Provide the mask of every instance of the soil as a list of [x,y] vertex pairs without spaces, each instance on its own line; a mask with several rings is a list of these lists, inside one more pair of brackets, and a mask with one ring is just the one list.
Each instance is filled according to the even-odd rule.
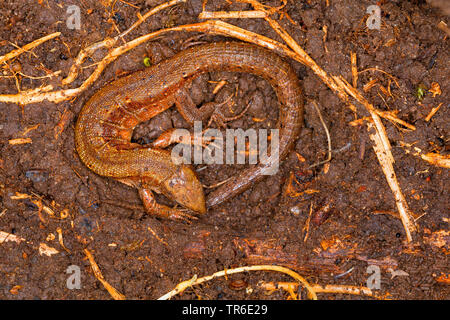
[[[449,276],[449,170],[429,164],[406,150],[402,143],[411,144],[425,152],[449,153],[449,70],[450,52],[448,36],[435,26],[441,21],[449,22],[443,8],[433,7],[423,1],[381,1],[382,30],[368,30],[366,8],[375,1],[300,0],[287,2],[281,24],[318,64],[330,74],[352,81],[350,53],[356,52],[358,71],[376,67],[386,73],[369,70],[359,73],[358,88],[380,111],[396,110],[398,117],[417,127],[413,132],[383,119],[392,147],[398,180],[411,210],[417,217],[418,231],[412,244],[407,243],[402,223],[395,215],[397,210],[394,198],[375,155],[365,124],[350,125],[353,120],[368,116],[361,105],[355,114],[308,68],[294,61],[290,61],[303,85],[306,99],[304,124],[295,146],[276,174],[256,183],[247,191],[220,205],[190,224],[157,219],[145,213],[136,190],[110,179],[96,175],[82,164],[74,148],[74,124],[83,104],[101,87],[124,74],[143,68],[145,56],[154,64],[192,44],[227,40],[222,37],[189,33],[172,33],[130,51],[108,66],[99,80],[74,100],[57,104],[46,102],[23,106],[0,103],[0,230],[24,240],[0,242],[0,299],[112,299],[94,275],[84,249],[91,252],[106,281],[129,299],[155,299],[170,291],[181,281],[243,265],[272,264],[290,267],[312,283],[365,286],[371,274],[368,265],[378,265],[382,282],[375,294],[395,299],[446,299],[450,298]],[[137,13],[143,14],[163,0],[149,0],[112,1],[6,0],[0,3],[0,56],[52,32],[60,31],[62,35],[2,65],[0,93],[10,94],[52,83],[57,84],[65,76],[81,48],[127,29],[137,20]],[[234,108],[239,111],[250,102],[250,108],[242,118],[228,123],[229,128],[265,128],[274,126],[278,115],[278,101],[269,84],[262,79],[246,74],[217,72],[200,76],[189,87],[195,104],[224,101],[233,93]],[[177,299],[287,299],[290,295],[281,289],[270,292],[261,287],[261,282],[294,281],[286,275],[270,272],[248,272],[217,279],[184,291]],[[189,1],[156,14],[127,36],[127,40],[161,28],[197,22],[203,4],[200,0]],[[167,128],[188,126],[173,107],[172,108],[136,128],[133,140],[146,144]],[[206,185],[213,185],[242,169],[232,165],[198,165],[198,177]],[[232,19],[227,22],[283,42],[278,35],[261,19]],[[249,5],[219,0],[209,0],[207,6],[209,11],[250,10]],[[81,30],[71,30],[66,26],[67,6],[78,4],[81,10]],[[316,101],[331,137],[332,159],[328,164],[307,168],[327,157],[327,137],[314,105]],[[81,289],[67,288],[68,266],[79,266],[81,273]],[[101,58],[100,53],[91,56],[73,86],[78,87]],[[367,296],[322,293],[319,299],[373,299]],[[12,145],[8,141],[18,138],[31,138],[32,143]],[[41,78],[49,70],[62,72],[57,78]],[[220,79],[228,83],[216,94],[211,93]],[[430,111],[441,103],[441,109],[428,121],[424,120]],[[54,255],[42,253],[43,244],[58,250]],[[434,96],[429,90],[437,82],[443,92]],[[364,91],[364,85],[375,79],[377,84]],[[264,1],[266,5],[277,6],[279,1]],[[422,98],[417,95],[419,88],[426,88]],[[174,205],[161,195],[159,202]],[[18,192],[30,197],[17,198]]]

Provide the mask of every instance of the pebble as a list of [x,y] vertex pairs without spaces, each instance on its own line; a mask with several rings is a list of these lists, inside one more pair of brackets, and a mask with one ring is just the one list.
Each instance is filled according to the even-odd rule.
[[49,176],[49,174],[47,171],[39,169],[35,169],[37,170],[30,170],[26,171],[25,176],[32,181],[36,183],[37,182],[43,182],[47,180]]

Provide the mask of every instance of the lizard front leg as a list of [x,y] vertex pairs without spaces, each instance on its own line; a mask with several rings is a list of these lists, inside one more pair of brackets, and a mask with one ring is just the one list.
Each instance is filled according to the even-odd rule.
[[148,183],[137,182],[142,179],[136,178],[121,178],[116,180],[129,186],[134,187],[138,189],[139,195],[143,203],[145,211],[149,214],[153,216],[172,220],[177,221],[182,221],[189,222],[197,218],[186,213],[182,209],[172,208],[164,205],[158,204],[154,196],[150,186],[149,187]]
[[155,198],[151,189],[143,188],[139,188],[139,194],[141,198],[144,205],[145,211],[151,215],[158,217],[164,218],[176,221],[182,221],[189,222],[192,220],[197,218],[186,213],[179,209],[170,207],[163,205],[157,203]]

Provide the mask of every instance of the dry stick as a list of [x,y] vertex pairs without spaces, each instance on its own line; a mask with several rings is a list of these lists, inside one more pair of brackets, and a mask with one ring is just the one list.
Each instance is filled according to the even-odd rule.
[[323,286],[318,284],[313,285],[313,287],[317,293],[337,293],[344,294],[359,295],[363,295],[371,297],[378,299],[386,299],[383,297],[381,297],[375,294],[370,288],[366,287],[361,287],[349,285],[327,285]]
[[[375,133],[369,133],[369,136],[374,143],[373,148],[381,165],[383,171],[386,177],[388,183],[394,195],[401,220],[405,230],[408,242],[412,242],[412,238],[411,233],[416,231],[416,227],[411,213],[408,207],[406,200],[403,195],[397,180],[393,166],[393,162],[387,155],[384,150],[381,136],[375,131]],[[372,123],[368,122],[367,124],[369,132],[374,127]]]
[[119,37],[122,38],[137,27],[149,17],[158,12],[166,8],[174,6],[180,3],[184,3],[188,0],[172,0],[165,3],[163,3],[153,8],[147,12],[144,16],[138,15],[139,19],[138,21],[133,24],[130,28],[120,34],[117,38]]
[[49,35],[43,37],[32,42],[27,44],[21,48],[12,51],[5,55],[0,57],[0,64],[5,62],[23,53],[28,51],[45,42],[59,36],[62,33],[58,32],[56,32]]
[[443,155],[431,152],[432,153],[422,154],[420,156],[421,158],[426,161],[433,165],[442,167],[450,169],[450,155]]
[[231,274],[249,271],[274,271],[281,272],[287,274],[303,284],[303,285],[308,291],[308,297],[314,300],[317,300],[317,296],[315,292],[307,281],[297,273],[287,268],[279,266],[269,265],[257,265],[255,266],[247,266],[224,270],[215,273],[209,276],[199,278],[198,279],[196,275],[192,278],[186,281],[179,283],[173,290],[162,296],[157,300],[167,300],[182,292],[188,288],[194,285],[200,284],[218,277],[226,276]]
[[380,118],[374,110],[373,106],[354,88],[349,85],[342,77],[334,77],[335,81],[345,88],[348,93],[363,104],[370,113],[374,124],[367,122],[368,129],[370,130],[375,124],[376,132],[369,135],[371,139],[374,143],[373,147],[389,185],[394,195],[399,213],[406,232],[407,240],[412,241],[411,233],[416,232],[416,227],[412,216],[397,180],[395,172],[393,167],[394,159],[391,152],[390,144]]
[[[327,293],[344,294],[359,295],[363,295],[371,297],[378,299],[384,299],[384,297],[381,297],[375,294],[371,289],[367,287],[347,285],[336,285],[334,284],[330,285],[326,285],[312,284],[312,288],[314,289],[316,293]],[[298,287],[298,283],[290,282],[264,282],[258,285],[262,288],[272,292],[279,289],[289,290],[293,291],[297,291]]]
[[317,112],[322,125],[323,126],[327,137],[328,145],[328,154],[327,159],[324,160],[314,164],[308,167],[308,169],[321,165],[330,161],[331,161],[332,156],[332,152],[331,139],[329,131],[324,121],[319,108],[317,105],[316,101],[313,100],[312,103],[316,111]]
[[[371,136],[375,144],[374,149],[389,185],[394,194],[397,206],[406,234],[408,242],[412,241],[411,233],[417,230],[409,210],[408,205],[402,193],[396,177],[393,165],[395,161],[392,155],[389,141],[384,127],[378,114],[376,109],[361,95],[357,89],[352,87],[341,77],[335,77],[330,78],[326,73],[297,43],[277,22],[268,16],[265,19],[269,24],[289,46],[296,53],[300,56],[302,60],[306,61],[308,66],[332,89],[333,89],[344,102],[348,102],[348,95],[350,95],[364,106],[370,113],[375,125],[376,130],[376,134]],[[237,1],[251,4],[256,10],[265,11],[264,6],[255,0],[239,0]]]
[[71,83],[75,80],[78,75],[81,65],[85,60],[89,56],[93,54],[97,50],[103,48],[112,48],[116,44],[119,39],[124,37],[130,32],[136,28],[149,17],[162,10],[169,7],[173,6],[177,4],[186,2],[186,0],[173,0],[159,5],[148,11],[144,16],[138,15],[139,20],[133,24],[130,28],[123,32],[119,35],[113,38],[108,38],[102,41],[93,44],[86,48],[82,49],[79,53],[66,78],[62,80],[62,85],[66,85]]
[[437,26],[440,30],[444,31],[447,35],[448,36],[450,36],[450,29],[444,21],[440,21]]
[[[120,55],[145,42],[157,37],[173,31],[196,32],[200,32],[216,34],[235,38],[262,46],[274,51],[281,55],[287,56],[303,64],[308,65],[299,55],[292,51],[286,46],[272,39],[266,37],[221,21],[211,20],[200,23],[179,26],[160,30],[137,38],[113,50],[98,63],[96,69],[90,77],[78,88],[61,90],[52,92],[53,86],[48,84],[48,86],[25,91],[15,94],[0,95],[0,102],[13,103],[25,105],[27,104],[41,102],[45,100],[57,103],[68,100],[78,95],[93,83],[99,76],[107,65],[113,61]],[[107,39],[81,50],[68,76],[63,81],[63,85],[72,82],[78,74],[78,65],[83,62],[87,55],[102,47],[110,47],[115,43],[115,39]],[[396,120],[395,116],[391,116],[393,121],[400,122],[401,120]],[[352,110],[356,110],[354,106],[349,103]]]
[[[311,68],[322,81],[330,87],[349,107],[352,111],[356,112],[356,107],[350,102],[344,89],[334,82],[320,66],[319,66],[306,54],[286,32],[286,35],[290,38],[284,39],[290,46],[289,40],[295,44],[291,48],[295,51],[295,47],[302,51],[299,53],[294,52],[284,45],[274,40],[246,30],[221,21],[211,20],[205,22],[211,25],[211,29],[205,32],[220,34],[221,35],[234,37],[238,39],[256,44],[265,47],[274,51],[281,55],[287,56]],[[415,127],[411,125],[391,114],[385,114],[381,111],[374,108],[375,112],[382,117],[403,125],[408,128],[415,130]],[[211,12],[211,16],[215,18],[214,12]]]
[[32,139],[30,138],[17,138],[8,140],[9,145],[14,145],[25,144],[32,143]]
[[[70,99],[83,91],[99,77],[105,67],[120,55],[130,50],[136,46],[155,37],[171,31],[194,31],[210,33],[234,37],[248,42],[252,42],[273,50],[284,55],[288,55],[294,59],[307,65],[332,89],[336,92],[341,99],[347,103],[355,110],[354,106],[350,104],[348,96],[337,83],[341,82],[329,77],[324,70],[319,67],[304,51],[276,21],[266,17],[266,19],[269,23],[291,47],[296,52],[293,52],[283,45],[274,40],[234,26],[220,21],[207,21],[202,23],[180,26],[161,30],[142,36],[131,41],[122,46],[111,51],[99,64],[96,69],[91,75],[79,88],[50,92],[41,93],[39,89],[21,92],[15,95],[0,95],[0,102],[5,102],[26,104],[48,100],[54,102],[59,102]],[[375,123],[380,136],[384,151],[390,162],[393,162],[393,158],[390,152],[390,146],[383,126],[380,119],[372,105],[369,110]],[[397,202],[398,208],[404,208],[406,203],[406,209],[401,215],[404,226],[408,226],[412,229],[406,231],[408,240],[411,241],[411,231],[415,231],[414,225],[403,219],[408,217],[407,206],[406,202],[400,204]],[[257,2],[252,0],[244,0],[243,2],[251,3],[258,7],[257,10],[264,10],[264,7]],[[361,102],[362,97],[358,91],[354,98]],[[401,190],[397,183],[393,183],[397,185],[396,190]],[[396,196],[397,201],[400,198]],[[363,104],[367,107],[368,104]]]
[[67,85],[71,83],[75,80],[78,75],[80,68],[81,64],[83,63],[85,59],[97,50],[105,47],[110,48],[116,43],[115,39],[108,38],[100,42],[95,43],[86,48],[82,49],[79,53],[72,66],[67,77],[62,80],[62,84],[63,86]]
[[312,216],[313,207],[313,203],[311,201],[310,207],[309,214],[307,219],[305,223],[305,225],[303,229],[305,232],[304,240],[305,244],[309,236],[310,225],[310,221]]
[[358,75],[357,66],[357,56],[355,52],[351,52],[351,61],[352,77],[353,83],[352,81],[353,87],[357,88]]
[[[3,244],[1,243],[12,241],[17,243],[20,244],[20,242],[25,241],[25,239],[20,237],[16,235],[11,234],[3,231],[0,231],[0,244]],[[2,211],[2,215],[4,212],[6,211]]]
[[369,71],[375,71],[380,72],[386,75],[392,79],[396,84],[399,89],[400,87],[400,86],[396,78],[387,72],[381,69],[379,69],[376,67],[373,67],[365,69],[357,72],[359,73],[357,74],[362,73]]
[[166,246],[169,247],[169,245],[166,241],[159,237],[155,231],[150,227],[147,227],[148,231],[150,231],[155,238],[160,242]]
[[227,19],[236,18],[240,19],[245,18],[265,18],[268,14],[262,11],[250,10],[252,11],[218,11],[214,12],[204,11],[199,14],[198,18],[201,19]]
[[427,122],[431,120],[431,119],[437,112],[443,104],[444,103],[440,103],[437,107],[432,108],[432,109],[428,115],[426,116],[425,121],[427,121]]
[[404,148],[406,153],[408,154],[410,153],[415,156],[419,157],[433,165],[450,169],[450,155],[444,155],[437,153],[432,152],[430,153],[424,154],[420,148],[414,147],[410,144],[408,144],[402,141],[400,141],[400,146]]
[[59,70],[54,72],[53,72],[44,76],[30,76],[25,74],[21,72],[17,72],[17,73],[26,78],[33,79],[39,79],[50,78],[54,77],[58,75],[63,71]]
[[[157,37],[173,31],[196,32],[201,32],[233,37],[245,41],[254,43],[275,51],[282,55],[287,55],[300,61],[296,54],[283,45],[274,40],[234,26],[220,21],[207,21],[205,22],[180,26],[159,30],[137,38],[119,47],[112,50],[97,64],[97,68],[94,71],[83,83],[81,87],[50,92],[54,88],[51,84],[45,87],[21,92],[17,94],[10,94],[0,95],[0,102],[13,103],[26,105],[27,104],[41,102],[45,100],[57,103],[68,100],[78,95],[90,86],[93,82],[97,80],[107,65],[116,59],[120,55],[145,42]],[[81,53],[77,59],[81,60],[85,53]],[[96,43],[97,48],[102,47],[102,43]],[[107,39],[107,42],[114,41],[113,39]],[[89,52],[93,47],[91,46]]]
[[91,264],[91,268],[94,273],[95,277],[102,283],[105,288],[109,293],[115,300],[125,300],[126,298],[124,295],[119,292],[106,281],[103,276],[100,270],[100,269],[95,261],[93,256],[88,249],[84,249],[84,252],[90,263]]
[[416,127],[398,118],[391,112],[383,111],[376,109],[374,109],[377,115],[391,121],[399,124],[411,130],[416,130]]
[[[312,69],[315,74],[320,77],[323,82],[330,88],[345,102],[349,105],[352,110],[356,112],[356,107],[352,105],[349,101],[348,97],[345,93],[310,56],[306,53],[288,33],[274,20],[267,15],[264,19],[269,23],[269,24],[280,36],[288,45],[295,53],[296,58],[293,59],[301,62]],[[258,2],[254,0],[238,0],[238,2],[248,3],[252,5],[256,10],[261,11],[266,11],[263,5]]]

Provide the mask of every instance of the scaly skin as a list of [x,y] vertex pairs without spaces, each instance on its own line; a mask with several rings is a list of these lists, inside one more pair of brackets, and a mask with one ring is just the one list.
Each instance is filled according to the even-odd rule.
[[[300,130],[303,114],[303,95],[299,81],[291,67],[277,55],[263,48],[248,44],[230,42],[209,44],[190,48],[154,66],[119,79],[107,85],[93,95],[83,108],[78,118],[75,130],[76,148],[81,160],[86,166],[99,175],[110,177],[139,189],[146,210],[154,214],[174,219],[185,219],[191,217],[180,211],[157,204],[151,196],[151,190],[161,193],[185,207],[200,213],[206,213],[205,199],[202,187],[193,170],[189,166],[173,164],[168,151],[156,148],[149,148],[130,142],[134,127],[141,122],[146,121],[168,108],[176,102],[178,90],[188,82],[202,73],[219,70],[252,73],[269,81],[275,91],[280,102],[279,131],[279,151],[280,159],[284,158],[292,146]],[[212,207],[244,191],[253,183],[262,177],[268,165],[259,164],[245,170],[208,195],[206,206]],[[195,113],[177,104],[179,110],[189,123],[195,121],[192,117]]]

